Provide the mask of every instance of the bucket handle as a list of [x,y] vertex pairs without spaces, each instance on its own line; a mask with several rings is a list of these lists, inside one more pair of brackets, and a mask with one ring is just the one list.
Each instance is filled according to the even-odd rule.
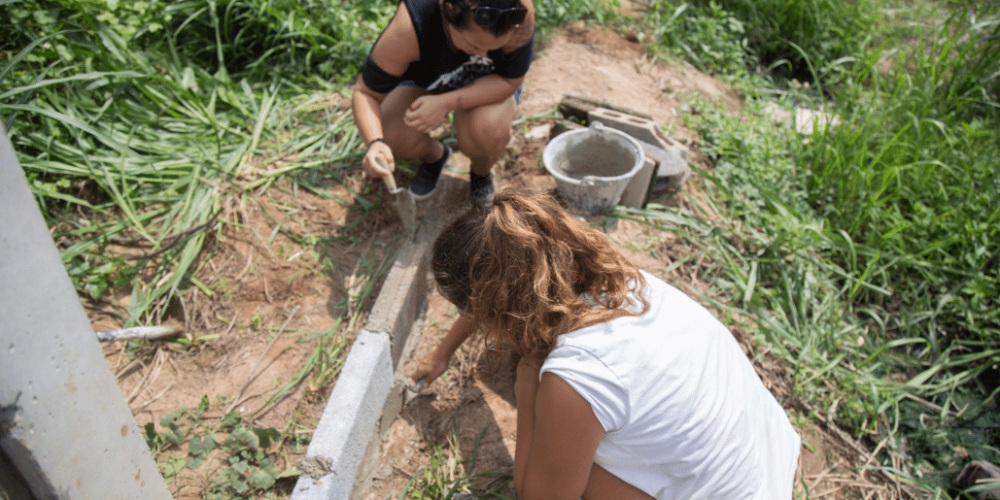
[[584,186],[593,187],[601,187],[613,184],[613,183],[605,178],[594,176],[584,176],[580,181]]

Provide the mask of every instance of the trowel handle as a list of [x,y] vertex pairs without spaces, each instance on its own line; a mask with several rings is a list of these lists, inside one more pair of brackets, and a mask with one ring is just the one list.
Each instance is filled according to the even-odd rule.
[[392,173],[390,173],[382,178],[386,186],[390,192],[396,191],[397,187]]
[[[395,181],[393,175],[390,170],[388,175],[382,177],[383,180],[387,187],[390,191],[394,191],[397,189]],[[376,160],[380,167],[388,171],[389,169],[385,162],[383,158],[380,157]]]

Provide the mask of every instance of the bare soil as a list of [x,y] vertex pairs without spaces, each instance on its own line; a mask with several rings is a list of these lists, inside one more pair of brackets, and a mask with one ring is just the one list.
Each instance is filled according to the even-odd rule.
[[[212,296],[195,290],[172,304],[168,315],[184,324],[192,346],[161,342],[107,344],[104,352],[139,426],[155,422],[182,407],[196,408],[204,395],[214,402],[202,419],[213,427],[230,407],[256,426],[277,428],[286,438],[271,455],[281,471],[299,464],[332,387],[311,376],[261,412],[262,406],[297,374],[320,343],[318,334],[333,331],[349,343],[378,294],[378,277],[365,301],[360,300],[370,272],[397,248],[401,227],[382,188],[359,175],[340,181],[325,180],[340,200],[320,198],[285,181],[224,208],[222,229],[212,236],[196,276],[212,290]],[[469,342],[455,356],[451,370],[406,408],[391,428],[382,451],[381,466],[367,499],[397,499],[417,472],[438,457],[451,457],[443,463],[455,473],[492,473],[474,480],[479,488],[499,479],[501,489],[509,477],[516,436],[513,372],[509,359],[490,359],[479,342]],[[647,113],[691,149],[691,161],[709,169],[712,165],[698,154],[698,138],[683,125],[681,103],[695,95],[720,103],[733,113],[741,113],[741,98],[713,78],[682,66],[646,60],[643,47],[625,35],[581,24],[566,27],[538,54],[527,79],[519,115],[531,118],[551,112],[566,92],[574,92]],[[893,490],[851,469],[863,465],[853,444],[818,427],[788,403],[787,409],[804,441],[797,489],[801,497],[808,488],[810,498],[897,498]],[[606,229],[638,266],[667,281],[705,293],[710,289],[697,272],[701,262],[682,265],[665,274],[665,269],[690,253],[686,243],[632,221],[589,217],[590,223]],[[495,169],[497,184],[549,192],[555,185],[540,164],[552,117],[530,119],[519,125],[507,155]],[[457,215],[468,205],[467,158],[457,151],[448,168],[440,194],[418,205],[418,214],[430,210]],[[421,336],[407,370],[442,337],[458,314],[445,300],[433,293],[421,325]],[[735,333],[766,384],[784,404],[792,401],[785,370],[738,329]],[[175,499],[204,498],[206,478],[224,459],[219,455],[197,469],[182,469],[170,484]],[[660,201],[676,206],[700,205],[704,197],[693,178],[682,191]],[[94,312],[91,318],[95,331],[120,327],[115,317]],[[288,498],[295,478],[284,479],[268,495],[272,498]],[[375,205],[369,211],[356,210],[358,196]],[[326,239],[316,247],[299,243],[312,236]],[[127,296],[112,306],[127,306]],[[346,312],[348,322],[336,322]],[[170,452],[181,456],[187,448]]]

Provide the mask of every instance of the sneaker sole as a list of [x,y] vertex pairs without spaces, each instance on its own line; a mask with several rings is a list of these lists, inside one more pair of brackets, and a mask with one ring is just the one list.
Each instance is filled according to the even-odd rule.
[[418,194],[412,191],[413,190],[408,190],[411,195],[415,201],[422,201],[427,199],[433,196],[437,190],[436,185],[435,188],[428,193],[423,195]]

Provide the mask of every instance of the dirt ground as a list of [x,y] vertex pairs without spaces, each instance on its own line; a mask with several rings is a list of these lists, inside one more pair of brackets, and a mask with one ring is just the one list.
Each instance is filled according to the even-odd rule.
[[[332,388],[311,377],[261,411],[263,405],[294,377],[319,346],[318,334],[333,331],[350,341],[378,294],[378,277],[370,274],[396,250],[400,228],[388,202],[366,212],[348,208],[356,192],[377,205],[384,192],[358,175],[342,184],[326,181],[339,200],[318,197],[285,181],[223,209],[223,230],[210,236],[210,252],[196,274],[213,294],[189,293],[168,314],[184,324],[192,346],[158,342],[105,344],[105,354],[140,427],[175,411],[181,407],[196,408],[204,395],[214,402],[202,418],[211,427],[231,408],[258,427],[274,427],[288,437],[275,457],[279,471],[297,466]],[[389,432],[369,500],[396,499],[419,469],[442,456],[455,472],[494,473],[474,480],[480,488],[495,480],[505,485],[512,461],[516,433],[512,370],[507,360],[497,360],[499,368],[493,371],[480,343],[469,343],[458,352],[448,373],[405,409]],[[673,137],[689,145],[694,163],[711,167],[698,153],[698,139],[683,126],[681,103],[694,94],[723,103],[732,113],[740,113],[741,99],[712,78],[687,68],[647,61],[642,46],[615,32],[576,24],[565,28],[538,55],[529,72],[519,116],[536,117],[552,111],[565,93],[575,92],[649,114]],[[737,336],[768,386],[786,406],[804,441],[800,466],[799,497],[836,499],[897,498],[894,491],[851,469],[864,464],[851,444],[813,424],[792,407],[784,370],[737,330]],[[686,255],[686,248],[668,235],[623,219],[605,226],[603,216],[588,220],[606,229],[638,266],[665,280],[706,292],[709,288],[687,264],[665,273],[668,266]],[[495,170],[497,184],[550,191],[555,184],[541,167],[541,154],[553,119],[545,116],[519,124],[509,153]],[[418,205],[418,212],[433,210],[456,214],[466,205],[468,159],[457,151],[447,170],[443,192]],[[453,307],[435,294],[430,297],[419,342],[407,370],[442,337],[457,316]],[[195,470],[183,469],[170,484],[175,499],[203,498],[207,473],[221,465],[218,457]],[[678,207],[697,202],[702,196],[690,181],[681,192],[663,200]],[[113,314],[91,313],[95,331],[119,327]],[[295,477],[279,481],[276,497],[288,498]],[[300,242],[316,236],[328,238],[316,251]],[[127,297],[111,306],[127,306]],[[335,321],[346,313],[348,322]]]

